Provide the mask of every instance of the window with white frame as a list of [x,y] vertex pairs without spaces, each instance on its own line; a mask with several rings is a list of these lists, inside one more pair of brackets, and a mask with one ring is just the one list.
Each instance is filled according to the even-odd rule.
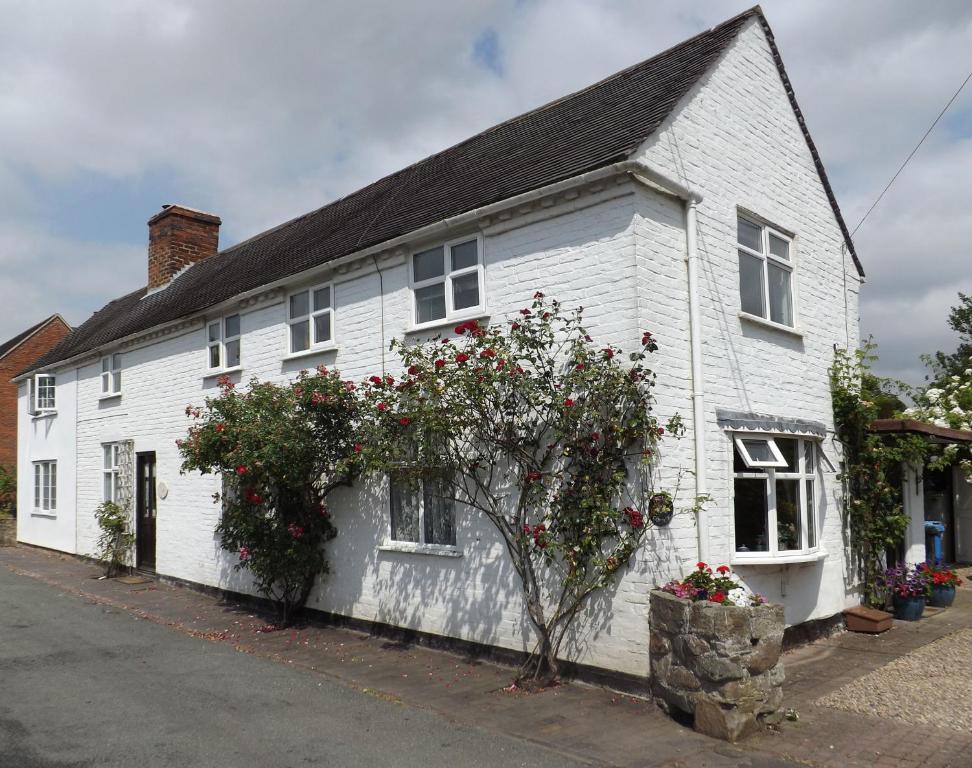
[[778,230],[740,215],[737,220],[737,238],[739,261],[739,285],[742,311],[787,326],[794,326],[794,314],[792,288],[791,238]]
[[480,237],[468,237],[448,242],[413,254],[410,261],[410,281],[414,299],[413,318],[415,324],[419,325],[449,318],[458,314],[464,314],[483,308],[483,274]]
[[209,322],[207,326],[208,366],[209,370],[220,370],[238,368],[241,364],[241,326],[239,313]]
[[101,361],[101,392],[104,397],[119,395],[121,392],[121,353],[115,353],[108,356],[103,357]]
[[748,555],[759,557],[808,553],[817,548],[817,474],[819,447],[816,441],[803,438],[738,433],[733,436],[733,453],[734,529],[736,560],[743,560]]
[[39,512],[52,513],[56,511],[57,505],[57,461],[40,461],[33,463],[34,473],[34,511]]
[[392,541],[427,545],[456,546],[456,539],[454,505],[451,497],[446,497],[444,484],[433,481],[421,481],[414,487],[390,480],[390,537]]
[[120,444],[116,443],[103,444],[103,501],[119,504],[120,474],[119,462],[120,454]]
[[52,413],[56,411],[56,377],[52,374],[37,374],[30,381],[30,407],[31,413],[36,414]]
[[289,353],[294,354],[332,343],[334,330],[333,315],[333,287],[331,283],[291,293],[288,300],[288,317]]

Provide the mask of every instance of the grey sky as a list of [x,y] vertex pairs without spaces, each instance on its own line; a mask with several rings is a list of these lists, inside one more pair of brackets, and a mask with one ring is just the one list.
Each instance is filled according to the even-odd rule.
[[[554,0],[383,3],[267,2],[16,2],[0,0],[0,307],[0,340],[55,310],[77,324],[109,299],[145,283],[145,221],[165,202],[180,202],[221,214],[225,246],[315,207],[495,123],[637,62],[747,7],[749,3],[707,0],[638,1]],[[926,3],[831,0],[768,2],[762,3],[850,226],[854,225],[972,66],[972,4],[953,0]],[[862,308],[864,330],[875,335],[881,346],[881,371],[918,382],[922,375],[918,354],[954,345],[944,320],[958,290],[972,292],[966,243],[972,238],[972,215],[966,203],[972,192],[972,89],[962,96],[855,239],[868,275]]]

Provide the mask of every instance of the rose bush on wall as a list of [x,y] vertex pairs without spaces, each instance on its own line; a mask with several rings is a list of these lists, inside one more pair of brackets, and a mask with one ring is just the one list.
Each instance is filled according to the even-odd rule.
[[529,618],[538,640],[532,654],[519,672],[518,681],[545,684],[557,678],[559,650],[572,623],[592,593],[612,583],[644,541],[648,525],[645,512],[651,493],[651,469],[661,440],[669,434],[677,437],[684,431],[677,415],[662,426],[654,413],[652,392],[655,376],[646,363],[658,346],[650,333],[644,333],[639,349],[625,356],[618,347],[595,344],[582,325],[582,310],[565,312],[559,303],[537,293],[531,306],[520,310],[517,320],[482,328],[474,319],[455,328],[458,337],[411,345],[395,341],[405,372],[401,378],[375,376],[362,387],[362,457],[370,471],[413,487],[424,481],[433,482],[457,505],[484,515],[498,530],[520,581]]
[[217,530],[222,546],[239,557],[235,567],[251,572],[260,593],[277,604],[280,624],[287,625],[305,603],[317,577],[328,571],[323,545],[337,534],[326,505],[327,496],[337,486],[350,483],[356,471],[355,432],[356,397],[354,384],[342,380],[337,372],[321,367],[313,375],[303,372],[290,386],[252,381],[245,391],[236,389],[227,377],[220,379],[218,396],[207,398],[203,408],[188,406],[185,413],[194,420],[186,439],[177,441],[183,461],[182,470],[222,475],[224,492],[215,499],[224,506]]

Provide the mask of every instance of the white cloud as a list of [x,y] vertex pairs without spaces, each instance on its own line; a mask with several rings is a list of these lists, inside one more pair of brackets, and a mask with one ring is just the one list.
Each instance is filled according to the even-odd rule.
[[[174,180],[180,199],[160,199],[137,215],[142,222],[166,201],[213,209],[223,217],[226,244],[311,209],[502,120],[595,81],[748,7],[748,2],[607,0],[554,0],[328,4],[305,0],[270,4],[253,0],[221,4],[174,0],[161,6],[148,0],[32,3],[0,1],[0,194],[6,202],[0,212],[0,299],[18,311],[0,316],[0,339],[20,330],[29,319],[63,309],[75,323],[103,302],[140,284],[144,273],[144,240],[118,245],[116,234],[53,235],[61,211],[46,210],[32,188],[69,186],[91,173],[134,188],[161,174]],[[972,5],[958,0],[919,5],[890,0],[793,2],[770,0],[764,4],[804,111],[852,227],[965,74]],[[862,230],[857,244],[869,276],[862,304],[865,330],[876,329],[890,369],[916,371],[917,354],[952,344],[944,319],[964,269],[972,219],[962,206],[968,193],[970,92],[956,103],[953,119],[942,125]],[[474,46],[486,29],[495,29],[503,76],[474,57]]]

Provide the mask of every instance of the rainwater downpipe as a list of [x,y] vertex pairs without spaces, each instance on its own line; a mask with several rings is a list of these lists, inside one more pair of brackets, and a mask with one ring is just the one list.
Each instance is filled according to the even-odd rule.
[[[686,247],[692,378],[692,403],[695,461],[695,486],[697,498],[707,495],[705,447],[705,418],[699,287],[699,264],[697,234],[697,205],[701,198],[693,192],[685,201]],[[697,511],[698,556],[700,561],[707,561],[709,553],[708,531],[705,506],[700,504]]]

